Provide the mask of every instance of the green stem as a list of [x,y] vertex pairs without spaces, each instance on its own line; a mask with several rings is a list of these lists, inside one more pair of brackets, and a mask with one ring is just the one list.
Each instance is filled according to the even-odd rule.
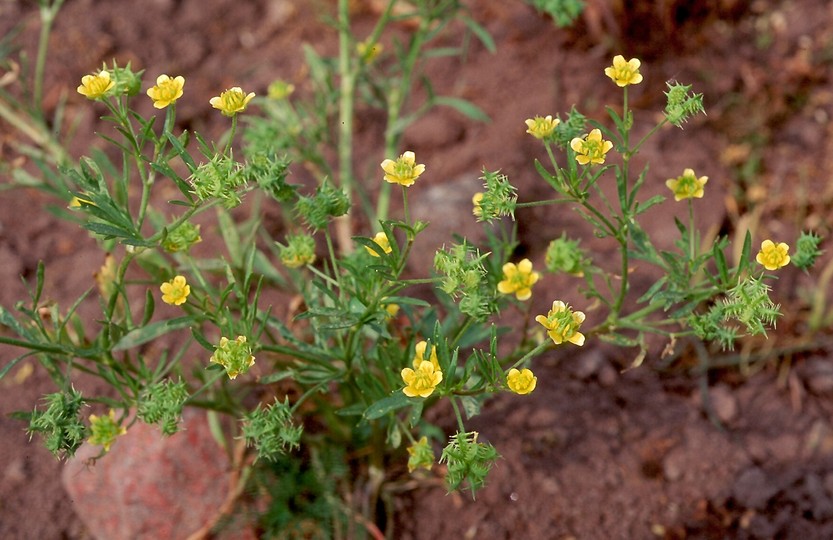
[[290,409],[290,414],[294,415],[298,408],[302,405],[304,401],[312,395],[322,387],[328,385],[331,381],[327,380],[319,383],[313,386],[307,390],[302,395],[293,405]]
[[516,208],[524,208],[542,206],[555,204],[575,202],[573,199],[548,199],[550,200],[530,201],[531,202],[516,203]]
[[449,399],[452,405],[458,425],[459,429],[461,433],[465,432],[465,428],[462,417],[461,413],[454,397],[450,397]]
[[623,90],[623,129],[621,133],[623,148],[621,173],[617,179],[621,213],[621,230],[618,231],[617,238],[620,244],[620,250],[622,262],[621,269],[621,282],[619,292],[611,314],[614,318],[618,318],[629,288],[629,278],[628,273],[629,259],[628,248],[630,232],[628,225],[630,213],[627,194],[627,187],[629,175],[629,162],[630,158],[629,139],[630,128],[627,120],[629,116],[628,103],[628,89],[626,85]]
[[350,29],[349,0],[339,0],[338,8],[339,30],[339,72],[341,77],[340,84],[339,125],[338,151],[340,184],[347,196],[348,200],[352,201],[353,182],[352,141],[355,83],[356,73],[351,63],[352,43]]
[[[411,41],[409,51],[401,67],[402,73],[398,83],[394,82],[388,92],[387,124],[385,134],[385,156],[394,159],[397,153],[397,149],[401,128],[399,122],[402,108],[410,93],[411,81],[416,63],[425,40],[425,35],[428,30],[428,21],[423,17]],[[376,212],[378,220],[383,221],[388,218],[391,186],[387,183],[383,183],[380,189]]]
[[35,122],[35,119],[20,114],[0,96],[0,117],[44,150],[55,164],[63,165],[69,160],[69,156],[65,149],[58,143],[50,132],[40,121]]
[[696,254],[695,245],[694,213],[692,198],[688,198],[688,209],[689,221],[688,230],[689,236],[688,240],[689,246],[689,277],[691,277]]
[[409,214],[407,196],[407,188],[404,186],[402,186],[403,204],[403,214],[405,223],[409,226],[411,226],[411,222]]
[[549,341],[543,341],[533,349],[527,353],[513,364],[509,369],[516,368],[525,363],[530,359],[544,351],[549,345]]
[[667,118],[662,118],[664,119],[655,126],[644,136],[639,141],[630,152],[631,155],[635,155],[639,150],[642,145],[657,131],[668,122]]
[[218,380],[226,374],[225,370],[220,370],[214,375],[202,386],[197,390],[190,395],[185,401],[186,404],[194,401],[194,398],[214,384]]
[[223,151],[223,156],[227,156],[230,150],[236,133],[238,117],[236,113],[232,118],[232,123],[231,127],[225,147]]
[[38,116],[42,117],[42,103],[45,66],[48,48],[49,38],[53,24],[58,12],[63,4],[64,0],[55,0],[54,4],[49,5],[42,3],[40,7],[40,15],[42,24],[39,37],[34,77],[34,84],[32,100],[32,107],[37,112]]

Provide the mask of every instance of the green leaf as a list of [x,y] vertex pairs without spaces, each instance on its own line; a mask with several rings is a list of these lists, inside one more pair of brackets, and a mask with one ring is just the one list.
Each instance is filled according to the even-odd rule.
[[491,119],[484,111],[469,101],[464,99],[446,96],[438,96],[434,98],[435,105],[451,107],[462,114],[474,120],[485,122],[489,122]]
[[173,180],[182,194],[189,199],[190,203],[187,203],[168,201],[173,204],[179,203],[185,206],[192,206],[193,202],[192,190],[192,186],[183,179],[166,163],[152,162],[151,166],[154,170],[167,178]]
[[653,296],[659,292],[665,284],[667,280],[667,276],[663,276],[655,282],[648,290],[648,291],[639,298],[637,302],[642,303],[650,300]]
[[0,371],[0,381],[7,375],[10,370],[15,367],[18,363],[32,354],[34,354],[30,352],[24,354],[13,359],[5,366]]
[[408,425],[411,427],[415,427],[418,423],[422,415],[424,408],[425,400],[420,400],[413,403],[408,419]]
[[728,284],[729,278],[727,263],[722,248],[721,242],[714,242],[712,252],[716,267],[722,284]]
[[172,331],[188,327],[194,323],[194,319],[189,316],[159,321],[133,330],[124,335],[114,346],[111,350],[116,351],[129,349],[145,343]]
[[598,336],[602,341],[613,344],[617,346],[624,347],[631,347],[638,346],[640,342],[635,339],[624,336],[620,334],[614,333],[608,333],[604,334],[599,334]]
[[[176,154],[186,165],[190,173],[192,173],[198,169],[193,159],[187,151],[181,141],[171,133],[165,133],[166,137],[173,148]],[[188,132],[184,131],[181,135],[182,139],[187,141],[188,136]]]
[[410,403],[408,397],[404,395],[401,391],[397,390],[393,394],[378,401],[369,406],[364,412],[363,416],[369,420],[377,419],[389,413],[406,406]]
[[474,20],[468,17],[461,17],[462,21],[468,28],[479,40],[490,53],[494,54],[496,51],[496,46],[492,37],[484,27]]
[[150,321],[153,315],[155,308],[155,300],[152,292],[149,288],[146,292],[146,300],[144,312],[141,324],[139,325],[142,327],[146,326]]
[[662,202],[667,198],[661,195],[657,195],[652,197],[643,203],[638,203],[635,212],[636,215],[642,214],[650,208]]
[[481,409],[481,404],[480,400],[473,396],[461,396],[459,399],[467,418],[470,419],[479,414]]
[[741,254],[736,273],[734,277],[734,281],[737,281],[743,272],[744,272],[751,262],[751,244],[752,246],[751,232],[747,230],[742,249]]
[[210,352],[214,353],[216,349],[215,345],[214,345],[208,341],[203,333],[196,327],[192,327],[191,330],[193,336],[198,343],[205,349]]
[[555,189],[559,191],[558,186],[557,178],[550,173],[538,159],[534,159],[534,165],[537,171],[541,177]]
[[228,211],[221,207],[217,207],[217,211],[218,225],[230,256],[232,265],[238,268],[242,266],[243,262],[243,258],[241,250],[241,244],[239,232],[236,227]]
[[132,232],[115,226],[96,222],[91,222],[84,225],[85,228],[95,233],[103,236],[107,238],[117,237],[120,238],[135,238]]

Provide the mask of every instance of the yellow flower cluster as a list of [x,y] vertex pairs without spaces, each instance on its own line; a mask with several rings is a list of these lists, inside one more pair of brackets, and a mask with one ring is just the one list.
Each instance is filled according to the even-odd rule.
[[756,257],[756,261],[770,271],[776,270],[790,263],[789,246],[784,242],[776,244],[771,240],[767,239],[762,242],[760,251]]
[[577,137],[572,139],[570,146],[576,153],[575,159],[580,165],[595,164],[603,164],[605,161],[605,156],[613,147],[613,143],[602,139],[602,135],[600,129],[593,129],[584,139]]
[[92,100],[102,99],[115,85],[115,82],[108,71],[103,70],[98,73],[93,75],[86,75],[82,77],[81,85],[77,87],[77,92]]
[[147,94],[153,101],[153,106],[158,109],[162,109],[172,104],[183,95],[183,89],[185,82],[184,76],[177,76],[173,78],[164,74],[158,77],[155,85],[147,90]]
[[[158,109],[163,109],[175,103],[183,94],[185,80],[183,76],[172,77],[163,73],[157,77],[156,84],[147,90],[147,94],[153,102],[153,106]],[[233,87],[210,99],[210,104],[224,115],[232,117],[246,109],[248,104],[255,96],[254,92],[246,93],[239,87]],[[102,99],[116,87],[116,82],[113,78],[113,74],[106,70],[102,70],[97,73],[83,76],[80,84],[77,88],[77,92],[92,100]],[[294,89],[293,85],[277,80],[270,88],[270,96],[274,99],[281,99],[287,97]]]
[[666,185],[674,193],[675,201],[680,201],[684,199],[695,198],[702,198],[704,195],[704,187],[708,180],[708,176],[703,176],[698,178],[692,169],[686,168],[682,175],[676,178],[667,180]]
[[548,336],[553,340],[554,344],[559,345],[565,341],[580,346],[584,345],[585,336],[579,332],[580,327],[585,319],[585,313],[578,311],[573,311],[563,301],[554,301],[551,309],[546,316],[538,315],[535,320],[546,328]]
[[384,172],[384,180],[390,183],[397,184],[407,187],[413,185],[416,180],[425,170],[425,164],[415,164],[415,154],[411,151],[406,151],[395,160],[386,159],[380,164]]
[[162,299],[166,304],[173,305],[180,305],[186,302],[187,298],[190,293],[190,288],[185,277],[177,274],[172,280],[161,284],[160,289],[163,294]]
[[251,92],[247,94],[239,87],[233,87],[223,92],[218,96],[211,98],[209,102],[215,108],[219,110],[225,116],[232,117],[241,112],[245,111],[249,102],[255,97],[255,93]]
[[519,370],[515,368],[509,370],[507,377],[507,385],[511,391],[520,395],[530,394],[535,389],[537,382],[537,378],[530,369]]
[[643,76],[638,72],[641,64],[640,60],[634,58],[626,61],[622,55],[616,55],[613,59],[613,66],[605,68],[604,73],[615,82],[618,86],[623,87],[630,85],[638,84],[643,80]]
[[102,446],[105,452],[108,452],[111,446],[119,436],[123,435],[127,432],[126,428],[120,425],[115,418],[115,411],[111,408],[107,416],[99,416],[91,414],[89,418],[91,435],[88,440],[90,444]]
[[523,301],[528,299],[532,296],[531,288],[538,280],[540,276],[539,273],[532,270],[532,262],[528,259],[524,259],[517,264],[509,263],[504,264],[503,269],[504,279],[498,285],[498,291],[503,294],[510,294],[515,293],[517,299]]
[[230,340],[225,337],[221,337],[219,344],[215,349],[214,353],[210,358],[210,363],[219,365],[225,368],[228,378],[234,380],[239,374],[245,374],[255,362],[255,358],[252,354],[252,349],[245,336],[240,335],[234,340]]
[[479,217],[482,215],[482,209],[480,205],[482,200],[484,196],[484,192],[478,192],[473,195],[471,200],[473,205],[472,212],[474,216]]
[[544,139],[552,135],[556,128],[560,124],[560,119],[553,119],[551,115],[547,115],[546,117],[537,116],[531,119],[524,120],[527,127],[526,133],[530,134],[537,139]]
[[425,359],[425,352],[428,345],[426,341],[422,341],[416,344],[415,353],[413,360],[413,369],[406,367],[401,372],[401,376],[406,385],[402,392],[409,397],[419,397],[426,398],[430,396],[444,377],[440,368],[435,348],[433,347],[428,359]]
[[[373,240],[386,255],[392,251],[389,240],[385,232],[380,231],[374,236]],[[375,251],[366,246],[365,248],[369,254],[375,257],[379,257],[379,254]]]

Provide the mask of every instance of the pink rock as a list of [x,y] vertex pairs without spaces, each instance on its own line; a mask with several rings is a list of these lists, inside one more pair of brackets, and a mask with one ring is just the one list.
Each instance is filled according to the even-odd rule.
[[131,426],[126,434],[118,438],[107,454],[93,463],[90,459],[98,455],[102,447],[84,443],[74,458],[67,462],[63,471],[63,483],[72,500],[75,509],[93,537],[98,540],[185,539],[215,519],[230,490],[230,464],[226,453],[211,435],[205,412],[186,410],[181,432],[165,438],[157,427],[138,422]]

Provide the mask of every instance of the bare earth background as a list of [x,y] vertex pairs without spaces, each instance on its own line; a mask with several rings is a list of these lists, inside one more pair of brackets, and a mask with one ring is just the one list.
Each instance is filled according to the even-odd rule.
[[[697,204],[703,226],[728,233],[740,224],[752,227],[757,242],[769,236],[790,242],[803,227],[830,234],[833,185],[833,4],[825,0],[671,0],[664,2],[613,2],[590,0],[583,18],[570,30],[560,30],[520,0],[464,2],[498,43],[494,56],[474,42],[464,60],[440,60],[429,69],[438,93],[471,99],[493,119],[490,123],[477,124],[447,110],[437,110],[414,126],[405,143],[430,169],[411,193],[417,215],[433,222],[421,248],[426,257],[455,230],[478,234],[468,212],[480,169],[502,169],[519,188],[522,201],[548,196],[530,163],[543,152],[524,132],[524,118],[567,111],[574,104],[587,116],[605,120],[603,105],[620,101],[620,92],[602,73],[615,53],[642,58],[645,81],[631,92],[638,130],[648,131],[664,103],[665,80],[677,79],[704,93],[708,116],[659,133],[639,155],[650,162],[648,195],[664,192],[664,180],[689,167],[710,178],[705,199]],[[774,296],[789,311],[767,344],[774,350],[801,342],[806,352],[790,355],[770,354],[749,370],[714,370],[706,377],[697,376],[685,358],[670,367],[660,365],[659,347],[642,368],[623,372],[634,353],[597,346],[556,350],[537,362],[538,388],[530,397],[497,397],[471,424],[504,455],[477,501],[425,486],[398,501],[397,536],[404,538],[832,538],[833,534],[833,370],[829,330],[804,340],[806,301],[815,278],[787,268],[779,274]],[[333,2],[201,0],[69,0],[54,26],[46,89],[47,110],[68,97],[67,118],[77,123],[71,149],[76,156],[104,143],[93,135],[100,111],[73,91],[81,76],[113,58],[146,70],[146,78],[162,73],[186,75],[186,95],[177,108],[180,126],[217,138],[228,125],[207,104],[219,90],[236,84],[262,95],[273,78],[287,79],[304,91],[301,43],[332,55],[336,36],[320,19]],[[31,409],[43,393],[54,390],[46,374],[37,368],[27,379],[13,372],[0,386],[0,539],[89,539],[59,482],[61,465],[8,414]],[[32,279],[39,259],[47,265],[46,297],[66,306],[91,285],[102,256],[85,232],[54,220],[43,208],[57,202],[31,190],[0,191],[0,304],[8,308],[27,296],[19,276]],[[566,230],[603,254],[614,248],[590,237],[580,219],[560,207],[518,212],[523,253],[541,268],[546,244]],[[0,32],[21,24],[24,48],[32,56],[39,26],[33,1],[0,0]],[[378,116],[359,113],[360,172],[373,170],[381,160]],[[544,312],[555,297],[581,305],[576,282],[547,275],[536,288],[533,311]],[[651,213],[650,226],[668,246],[674,241],[673,204]],[[374,16],[373,2],[355,2],[355,17],[368,32]],[[9,159],[14,135],[5,125],[0,132],[0,153]],[[0,347],[0,365],[20,353],[8,347]],[[650,279],[633,284],[637,292],[651,285]],[[93,318],[96,304],[82,308]],[[709,420],[709,407],[722,425]]]

